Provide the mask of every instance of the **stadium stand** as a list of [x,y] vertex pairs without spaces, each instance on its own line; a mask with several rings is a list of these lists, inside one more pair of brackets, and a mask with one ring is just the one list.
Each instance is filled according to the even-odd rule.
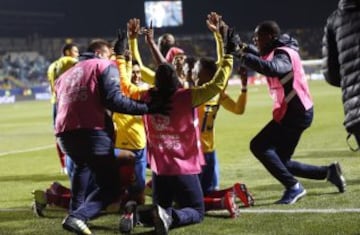
[[[23,94],[19,90],[24,89],[44,87],[48,86],[46,75],[47,68],[51,62],[61,55],[61,49],[65,41],[71,40],[79,45],[80,52],[84,50],[84,46],[88,44],[93,38],[45,38],[35,34],[26,38],[8,38],[0,37],[0,95],[5,94],[5,90],[16,89],[9,93]],[[302,58],[307,60],[321,58],[321,42],[322,28],[315,28],[313,29],[292,29],[284,31],[297,39],[302,49],[300,52]],[[213,38],[211,34],[198,34],[196,35],[176,35],[178,45],[188,54],[199,56],[206,56],[215,57],[215,50],[208,50],[213,44]],[[153,65],[150,52],[141,37],[139,45],[143,58],[144,62],[152,67]],[[239,32],[243,41],[250,42],[254,32]],[[111,41],[115,38],[108,37],[107,40]],[[310,67],[309,72],[311,73],[314,69]]]

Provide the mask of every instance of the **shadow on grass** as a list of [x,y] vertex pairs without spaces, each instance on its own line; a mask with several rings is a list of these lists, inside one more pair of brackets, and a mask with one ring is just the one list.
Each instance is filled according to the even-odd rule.
[[[351,187],[354,186],[358,186],[360,183],[360,179],[354,179],[346,181],[347,186],[347,190],[344,194],[339,192],[336,186],[324,180],[315,180],[300,178],[297,179],[303,184],[307,191],[307,196],[323,196],[321,195],[336,196],[347,195],[347,193],[354,193],[359,191],[358,187]],[[279,200],[282,195],[284,189],[283,188],[280,183],[278,184],[273,184],[261,185],[250,188],[249,191],[256,192],[255,199],[255,206],[264,207],[274,205],[275,201]],[[319,192],[318,188],[319,189],[326,190],[326,192]],[[273,191],[278,191],[278,193],[274,193],[277,195],[274,195]]]
[[50,213],[46,213],[46,216],[42,217],[38,217],[34,215],[30,207],[28,208],[12,208],[8,210],[2,211],[0,211],[0,221],[3,222],[8,221],[6,222],[22,221],[29,220],[33,220],[41,222],[43,222],[50,219],[60,219],[64,218],[64,212],[66,211],[59,211],[61,210],[56,211],[57,213],[58,214],[54,214],[55,210]]
[[14,175],[0,176],[0,182],[9,182],[13,181],[30,182],[51,182],[57,180],[67,180],[68,178],[68,176],[66,175],[52,174],[38,174],[34,175]]
[[328,150],[325,149],[320,151],[321,150],[314,150],[308,149],[310,150],[298,151],[300,152],[295,152],[293,156],[293,160],[305,158],[314,158],[318,159],[323,158],[336,158],[337,156],[341,156],[342,158],[347,157],[351,158],[354,157],[359,157],[359,153],[353,152],[352,152],[349,150],[335,150],[335,151],[330,149]]
[[[42,231],[42,228],[48,226],[52,224],[56,226],[56,230],[65,231],[61,229],[61,223],[67,214],[65,210],[60,208],[52,207],[48,208],[44,210],[44,217],[38,217],[33,214],[30,207],[29,208],[19,207],[15,207],[17,208],[12,208],[0,210],[0,223],[8,224],[18,224],[17,230],[25,230],[25,227],[31,225],[33,231],[29,234],[38,234],[36,231]],[[112,224],[108,226],[106,225],[98,225],[99,221],[95,219],[89,222],[89,227],[92,231],[96,233],[107,234],[118,234],[119,232],[116,227]],[[132,234],[147,235],[154,234],[154,227],[149,227],[137,226],[132,232]],[[0,234],[3,234],[1,228],[0,230]],[[11,231],[11,225],[8,230]],[[108,214],[102,214],[105,216]],[[38,233],[43,234],[45,233]]]
[[[90,222],[89,226],[90,230],[91,230],[95,233],[110,234],[115,234],[119,233],[119,231],[113,227],[109,225],[110,226],[92,225]],[[156,233],[154,233],[154,229],[153,227],[137,226],[131,232],[131,234],[148,235],[152,235]]]
[[217,218],[224,219],[229,219],[229,217],[230,219],[229,212],[225,210],[220,210],[222,211],[218,210],[220,211],[210,211],[205,214],[205,217]]
[[28,207],[28,212],[26,212],[26,208],[14,208],[14,211],[7,210],[5,211],[0,211],[0,221],[4,222],[7,221],[20,221],[27,220],[30,218],[35,218],[32,214],[30,209]]
[[136,229],[136,227],[131,233],[131,234],[146,235],[154,235],[155,233],[155,231],[153,229],[149,231],[138,231],[137,233]]

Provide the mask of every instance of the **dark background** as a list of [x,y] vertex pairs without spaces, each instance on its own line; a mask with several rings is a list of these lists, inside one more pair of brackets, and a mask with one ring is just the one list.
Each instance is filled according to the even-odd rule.
[[[105,37],[114,35],[118,27],[125,27],[128,19],[135,17],[140,18],[144,23],[144,1],[136,0],[101,0],[97,1],[91,0],[86,1],[82,0],[0,0],[0,37],[24,37],[32,35],[38,35],[46,37]],[[240,0],[183,0],[184,26],[176,28],[165,28],[158,30],[181,34],[208,33],[205,22],[206,16],[210,11],[215,11],[223,15],[224,20],[231,26],[235,26],[240,31],[253,30],[258,22],[271,19],[277,21],[282,29],[309,28],[316,28],[323,27],[328,16],[337,6],[338,0],[303,0],[299,1],[287,0],[250,0],[246,1]]]

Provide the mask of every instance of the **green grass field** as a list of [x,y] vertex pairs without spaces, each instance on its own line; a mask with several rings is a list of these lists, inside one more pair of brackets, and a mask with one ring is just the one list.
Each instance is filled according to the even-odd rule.
[[[311,81],[310,85],[315,103],[315,116],[313,124],[303,135],[294,156],[298,161],[319,165],[326,165],[334,161],[340,161],[347,181],[347,193],[339,194],[334,186],[325,181],[300,180],[308,192],[307,196],[294,205],[276,205],[272,203],[281,197],[283,188],[263,167],[252,155],[249,150],[250,139],[271,119],[271,101],[265,86],[256,86],[249,89],[247,110],[244,115],[237,116],[222,109],[218,114],[216,128],[217,148],[221,169],[221,185],[225,187],[240,181],[245,183],[256,198],[256,205],[251,208],[241,208],[241,216],[233,220],[226,217],[227,213],[209,213],[201,224],[171,230],[170,234],[202,234],[206,235],[217,234],[360,234],[360,154],[351,152],[348,148],[345,140],[346,133],[342,125],[343,113],[340,90],[329,86],[323,81]],[[61,228],[61,222],[65,215],[65,211],[53,208],[46,211],[46,218],[35,218],[30,209],[32,199],[31,192],[34,188],[45,189],[55,180],[69,186],[67,177],[60,174],[60,167],[55,150],[51,119],[51,104],[47,101],[33,101],[0,106],[0,235],[17,234],[69,234]],[[119,215],[112,214],[100,217],[90,222],[90,228],[97,234],[118,234],[117,230]],[[133,234],[151,234],[151,228],[136,228]],[[237,96],[239,88],[232,85],[228,90],[233,97]]]

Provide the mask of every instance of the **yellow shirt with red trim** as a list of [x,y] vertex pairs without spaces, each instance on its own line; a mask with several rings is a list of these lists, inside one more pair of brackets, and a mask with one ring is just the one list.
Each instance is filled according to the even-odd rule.
[[[115,140],[115,148],[125,149],[132,150],[137,150],[142,149],[146,147],[146,138],[144,125],[142,116],[130,115],[117,113],[113,113],[113,121],[116,135]],[[116,61],[120,71],[121,88],[125,95],[133,99],[140,99],[142,93],[149,88],[146,86],[136,86],[130,82],[131,72],[131,66],[126,63],[124,59],[117,59]]]

